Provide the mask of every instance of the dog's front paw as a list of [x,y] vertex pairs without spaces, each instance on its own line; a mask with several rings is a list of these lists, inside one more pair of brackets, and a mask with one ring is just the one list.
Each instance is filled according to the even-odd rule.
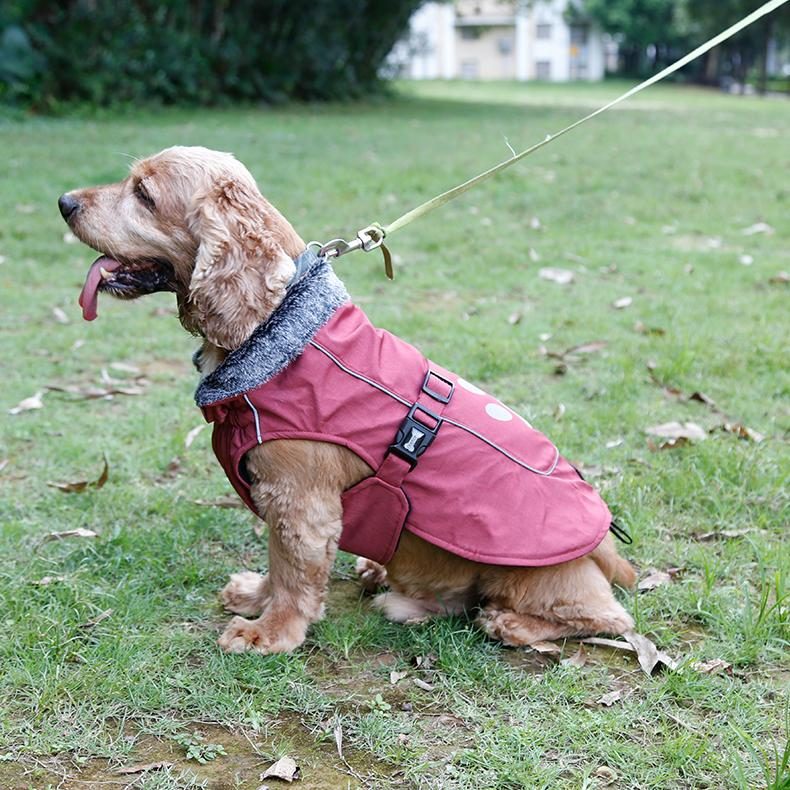
[[251,616],[259,615],[265,607],[268,601],[268,577],[249,571],[232,574],[229,582],[223,589],[220,594],[223,605],[226,609],[237,614]]
[[385,567],[369,559],[362,557],[358,557],[356,563],[355,569],[360,581],[363,590],[370,593],[374,592],[379,588],[387,585],[387,572]]
[[233,617],[218,641],[219,646],[227,653],[241,653],[249,651],[254,651],[263,654],[283,652],[288,652],[296,648],[304,641],[307,623],[298,617],[286,622],[281,621],[280,628],[276,629],[263,617],[256,620],[248,620],[241,617]]

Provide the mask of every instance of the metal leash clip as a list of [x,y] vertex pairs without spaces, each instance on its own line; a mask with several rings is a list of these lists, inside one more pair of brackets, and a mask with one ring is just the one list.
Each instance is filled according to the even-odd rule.
[[394,276],[391,256],[387,247],[383,244],[385,233],[382,227],[376,222],[358,231],[356,239],[349,241],[339,238],[333,239],[321,246],[318,252],[320,256],[332,259],[360,249],[367,252],[380,248],[384,258],[385,272],[388,279],[392,280]]

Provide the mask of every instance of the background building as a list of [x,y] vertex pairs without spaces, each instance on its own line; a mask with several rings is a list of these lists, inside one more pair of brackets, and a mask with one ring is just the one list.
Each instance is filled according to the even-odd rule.
[[395,47],[390,62],[400,76],[413,79],[549,80],[554,81],[603,79],[608,59],[616,58],[616,46],[608,36],[589,24],[570,24],[564,16],[569,0],[538,0],[532,3],[496,0],[457,0],[453,3],[428,3],[420,8],[411,19],[409,35]]

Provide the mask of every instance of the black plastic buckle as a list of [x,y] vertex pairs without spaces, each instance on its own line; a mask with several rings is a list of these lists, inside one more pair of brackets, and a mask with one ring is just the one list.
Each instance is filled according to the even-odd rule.
[[626,544],[632,544],[633,540],[629,532],[625,528],[620,525],[613,519],[610,524],[609,529],[617,539]]
[[[419,403],[414,403],[410,409],[409,413],[400,426],[394,443],[390,446],[389,451],[409,462],[412,466],[416,465],[418,459],[434,440],[443,421],[441,417]],[[428,426],[422,419],[417,419],[419,412],[434,421],[434,426]]]
[[[425,377],[421,390],[434,399],[444,404],[448,404],[454,392],[455,386],[454,382],[438,374],[434,371],[429,369]],[[429,386],[431,377],[433,377],[449,387],[449,391],[447,395],[443,395],[434,390]]]

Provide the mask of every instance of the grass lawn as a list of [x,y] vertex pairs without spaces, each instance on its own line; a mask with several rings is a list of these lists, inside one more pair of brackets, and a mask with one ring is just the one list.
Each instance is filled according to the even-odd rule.
[[[509,155],[505,141],[521,150],[618,93],[621,86],[458,85],[405,85],[399,98],[375,104],[269,110],[151,111],[95,119],[0,119],[0,334],[3,384],[0,408],[0,788],[259,788],[261,771],[283,754],[300,763],[302,787],[581,788],[788,788],[788,770],[776,767],[788,737],[788,598],[790,555],[787,549],[788,290],[790,212],[789,103],[659,86],[555,143],[487,185],[390,238],[397,279],[385,282],[379,255],[344,257],[337,271],[375,322],[418,344],[426,354],[504,399],[545,432],[585,471],[635,538],[625,550],[644,579],[672,568],[669,582],[639,593],[619,593],[641,632],[681,663],[677,670],[646,676],[629,653],[587,645],[585,666],[559,662],[577,652],[579,642],[560,644],[561,656],[503,648],[487,641],[462,617],[411,627],[389,625],[358,593],[348,555],[335,564],[328,614],[293,656],[225,656],[215,644],[226,619],[215,594],[234,570],[266,568],[265,538],[245,510],[208,506],[232,492],[211,452],[208,429],[184,445],[203,419],[192,403],[194,339],[182,332],[168,294],[129,303],[100,299],[98,322],[84,324],[75,302],[93,253],[65,237],[55,200],[64,189],[121,178],[129,156],[145,155],[172,144],[199,144],[235,152],[305,238],[324,240],[394,216]],[[670,421],[693,422],[707,432],[706,439],[654,451],[644,429]],[[67,494],[47,483],[97,479],[105,454],[110,465],[107,485]],[[571,270],[575,281],[563,286],[538,275],[543,266]],[[39,391],[44,407],[11,415],[7,411]],[[99,535],[46,541],[47,534],[83,528]],[[759,443],[720,426],[739,423],[765,437]],[[122,775],[119,768],[160,762],[156,770]],[[131,394],[86,398],[119,387]]]

